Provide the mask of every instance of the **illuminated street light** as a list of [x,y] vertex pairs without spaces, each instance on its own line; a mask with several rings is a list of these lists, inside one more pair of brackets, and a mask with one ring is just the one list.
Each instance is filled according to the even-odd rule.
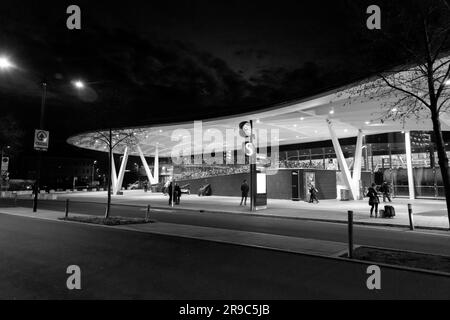
[[85,85],[81,80],[75,80],[77,81],[73,81],[73,85],[78,89],[82,89],[86,86]]
[[4,70],[7,69],[12,68],[13,66],[13,65],[10,60],[6,57],[4,56],[0,56],[0,69]]

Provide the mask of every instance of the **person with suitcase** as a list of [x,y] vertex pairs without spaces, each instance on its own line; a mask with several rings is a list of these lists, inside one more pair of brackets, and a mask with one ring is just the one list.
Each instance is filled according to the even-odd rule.
[[368,190],[368,192],[366,196],[369,197],[369,205],[371,206],[370,213],[370,217],[373,217],[373,212],[375,208],[375,218],[377,218],[378,214],[378,205],[380,201],[376,190],[376,185],[374,182],[371,187]]

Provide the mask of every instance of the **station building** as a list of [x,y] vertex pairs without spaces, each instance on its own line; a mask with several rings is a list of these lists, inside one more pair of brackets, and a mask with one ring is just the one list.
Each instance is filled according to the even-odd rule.
[[[231,158],[235,161],[242,146],[239,142],[231,147],[226,139],[210,139],[215,133],[225,137],[231,132],[237,132],[240,122],[252,120],[254,130],[267,133],[267,147],[265,151],[257,150],[271,162],[267,177],[267,198],[302,200],[308,198],[308,186],[314,184],[319,191],[319,199],[339,199],[344,196],[353,199],[361,199],[366,189],[373,183],[379,184],[386,182],[390,184],[394,196],[398,197],[443,199],[445,195],[436,153],[431,120],[425,109],[418,117],[398,120],[394,117],[381,120],[380,114],[396,111],[385,109],[399,97],[394,95],[378,98],[368,95],[354,95],[356,84],[303,99],[278,104],[258,111],[214,119],[203,119],[198,134],[198,122],[174,123],[139,127],[117,128],[112,131],[115,159],[112,164],[112,180],[114,193],[118,193],[123,186],[123,180],[129,157],[139,157],[148,180],[152,185],[161,184],[173,179],[183,185],[189,185],[194,193],[201,185],[210,184],[214,195],[240,196],[240,184],[243,179],[248,179],[249,165],[245,162],[226,162]],[[96,131],[81,133],[68,139],[68,143],[83,148],[104,152],[108,152],[108,130],[100,129]],[[450,154],[450,113],[440,117],[447,153]],[[205,153],[214,153],[214,162],[203,160]],[[178,150],[184,159],[174,161],[174,150]],[[276,141],[270,138],[270,132],[276,132]],[[201,139],[191,139],[200,133]],[[118,142],[123,136],[123,143]]]

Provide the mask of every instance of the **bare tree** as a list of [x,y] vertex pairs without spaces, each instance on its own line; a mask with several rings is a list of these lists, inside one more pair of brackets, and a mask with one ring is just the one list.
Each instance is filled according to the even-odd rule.
[[140,133],[140,129],[114,129],[110,128],[107,130],[100,130],[86,134],[80,137],[82,141],[93,148],[101,148],[108,149],[108,166],[107,189],[107,204],[104,218],[107,219],[110,214],[111,202],[112,168],[113,154],[115,150],[136,145],[138,141],[138,136]]
[[396,50],[401,50],[407,64],[400,67],[396,67],[385,72],[380,72],[376,80],[363,83],[349,91],[352,96],[364,96],[370,99],[378,99],[383,107],[376,120],[381,122],[390,121],[397,121],[403,123],[414,118],[418,122],[431,119],[435,140],[439,166],[441,171],[445,192],[448,215],[450,223],[450,180],[449,163],[441,128],[442,116],[450,112],[450,7],[448,2],[444,0],[435,0],[433,1],[412,1],[410,7],[398,14],[396,18],[401,20],[406,29],[394,36],[382,31],[381,35],[391,43],[395,42]]

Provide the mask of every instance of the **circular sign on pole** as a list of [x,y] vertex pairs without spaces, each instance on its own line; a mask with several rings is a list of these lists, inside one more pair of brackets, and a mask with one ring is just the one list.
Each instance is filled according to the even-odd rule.
[[239,132],[242,137],[250,137],[252,133],[252,127],[250,122],[248,121],[244,121],[239,124]]

